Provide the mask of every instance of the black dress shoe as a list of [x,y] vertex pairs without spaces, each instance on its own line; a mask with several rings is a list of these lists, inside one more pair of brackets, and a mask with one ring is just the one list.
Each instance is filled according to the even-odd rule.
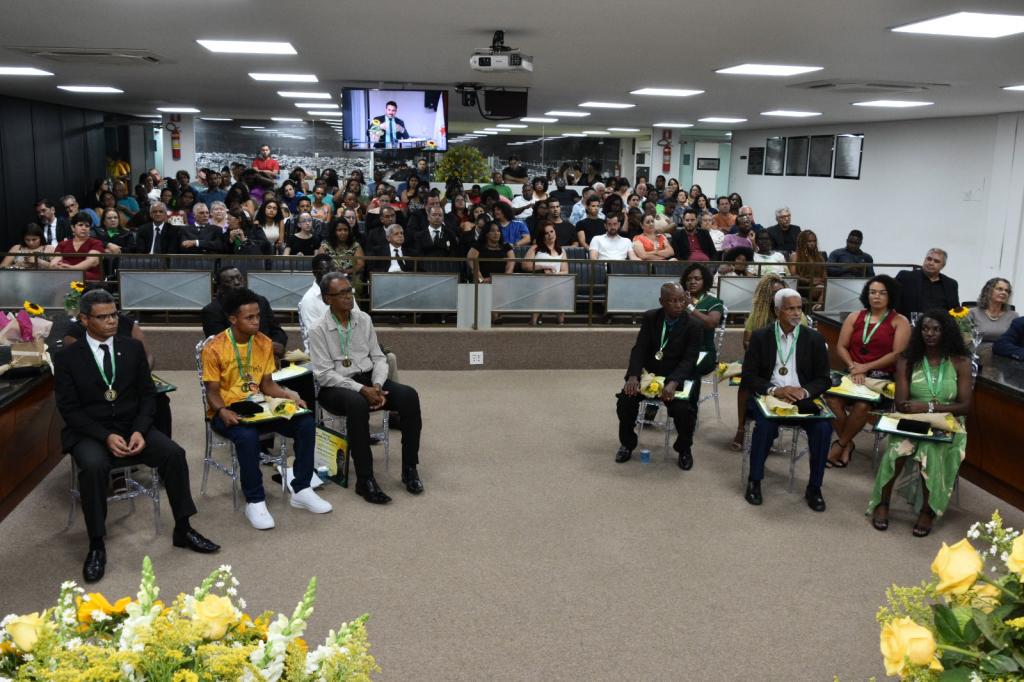
[[693,461],[692,452],[688,449],[679,453],[678,460],[678,465],[681,470],[690,470],[693,466]]
[[192,528],[182,531],[176,528],[173,533],[172,542],[175,547],[180,547],[187,548],[199,553],[213,553],[219,550],[220,546],[206,538]]
[[631,450],[621,445],[615,455],[615,463],[623,463],[631,459]]
[[386,504],[390,502],[391,498],[383,492],[373,477],[363,480],[361,479],[357,481],[355,488],[356,493],[372,504]]
[[761,491],[760,481],[749,480],[744,497],[749,504],[754,505],[761,505],[763,502]]
[[418,495],[424,491],[424,487],[422,482],[415,467],[403,468],[402,481],[405,485],[408,492]]
[[821,493],[820,488],[815,488],[807,487],[805,494],[805,498],[809,507],[816,512],[824,512],[826,509],[826,504]]
[[90,549],[85,560],[83,567],[83,578],[85,583],[94,583],[100,581],[103,577],[105,572],[106,558],[105,549]]

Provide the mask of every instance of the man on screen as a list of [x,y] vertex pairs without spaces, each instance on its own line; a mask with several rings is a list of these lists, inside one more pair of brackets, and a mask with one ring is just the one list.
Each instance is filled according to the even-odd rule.
[[402,119],[397,118],[397,113],[398,107],[396,101],[387,101],[385,108],[385,115],[375,117],[380,123],[381,135],[378,141],[372,145],[376,148],[397,148],[399,140],[406,139],[410,137]]

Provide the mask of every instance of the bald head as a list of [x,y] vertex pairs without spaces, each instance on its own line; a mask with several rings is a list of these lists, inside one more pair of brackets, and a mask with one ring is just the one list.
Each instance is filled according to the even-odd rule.
[[659,301],[667,319],[676,319],[681,315],[685,307],[686,296],[683,287],[677,282],[671,282],[661,285]]

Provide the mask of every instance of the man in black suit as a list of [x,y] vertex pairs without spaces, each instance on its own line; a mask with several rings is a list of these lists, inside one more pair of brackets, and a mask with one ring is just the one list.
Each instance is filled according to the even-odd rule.
[[227,233],[219,227],[210,223],[210,210],[205,204],[197,203],[192,210],[195,224],[178,226],[178,252],[185,254],[220,253],[228,253],[229,245],[226,238]]
[[[452,230],[444,221],[443,209],[438,205],[432,205],[427,212],[427,224],[424,228],[411,235],[409,241],[416,254],[425,257],[459,257],[459,235]],[[463,264],[447,263],[423,263],[421,269],[434,272],[451,272],[460,270]]]
[[[231,326],[221,301],[228,292],[245,288],[247,284],[245,274],[236,266],[227,265],[217,269],[214,275],[216,293],[213,299],[200,311],[204,335],[208,337],[219,333]],[[287,342],[287,335],[280,326],[269,303],[265,297],[257,295],[259,301],[260,323],[260,332],[272,340],[274,355],[279,358],[283,356]]]
[[386,229],[387,244],[368,253],[369,255],[388,259],[368,261],[368,269],[372,272],[410,272],[414,270],[414,264],[406,258],[415,255],[414,249],[405,247],[405,232],[401,225],[393,224]]
[[679,283],[666,283],[661,288],[659,301],[662,307],[644,312],[641,328],[631,352],[624,388],[617,396],[617,409],[620,445],[614,460],[620,464],[629,460],[638,440],[635,425],[642,396],[640,392],[640,375],[645,370],[666,379],[659,399],[664,402],[677,430],[677,436],[674,447],[678,454],[678,466],[687,471],[693,466],[691,446],[697,416],[696,407],[689,399],[675,398],[676,391],[683,387],[686,380],[700,381],[695,372],[696,362],[703,343],[703,324],[686,313],[686,294]]
[[137,232],[135,243],[135,252],[147,254],[168,254],[177,253],[181,247],[181,242],[178,232],[178,226],[167,222],[167,206],[161,202],[157,201],[150,204],[149,213],[151,222],[142,225]]
[[[752,505],[763,504],[760,483],[763,478],[765,461],[779,430],[780,419],[768,419],[754,402],[754,397],[768,395],[787,403],[796,404],[802,413],[814,407],[812,401],[831,387],[828,353],[824,339],[819,333],[807,327],[801,327],[802,301],[800,294],[792,289],[784,288],[775,294],[774,301],[778,322],[754,331],[744,358],[741,386],[752,394],[746,414],[755,421],[750,446],[750,470],[745,498]],[[810,477],[804,498],[812,510],[822,512],[826,507],[821,490],[832,428],[829,420],[790,421],[787,425],[798,425],[806,431],[809,447]]]
[[385,108],[385,115],[374,117],[381,122],[380,126],[383,134],[379,141],[372,145],[376,148],[393,148],[398,147],[398,140],[408,139],[410,136],[404,125],[404,121],[396,116],[398,108],[396,101],[387,101]]
[[37,201],[35,208],[39,224],[44,232],[42,246],[55,246],[61,241],[72,238],[72,232],[68,218],[57,216],[55,207],[48,199],[44,198]]
[[910,319],[912,313],[920,313],[935,309],[949,310],[961,307],[957,281],[940,273],[948,261],[948,254],[942,249],[932,248],[927,253],[921,270],[906,270],[898,272],[895,279],[901,287],[897,311]]
[[717,254],[709,230],[697,229],[698,221],[696,211],[688,208],[684,210],[682,217],[682,230],[676,230],[672,238],[672,244],[676,257],[681,261],[693,260],[690,255],[696,252],[692,245],[697,245],[706,258],[696,260],[717,260]]
[[79,489],[90,545],[83,569],[85,583],[97,582],[104,576],[106,560],[104,537],[109,476],[112,466],[141,465],[155,467],[164,484],[175,521],[172,544],[203,553],[215,552],[220,548],[191,528],[189,518],[197,512],[190,492],[188,467],[184,450],[153,426],[155,410],[155,392],[144,347],[139,341],[125,336],[115,336],[119,324],[118,313],[113,297],[106,290],[92,290],[81,297],[79,321],[86,327],[86,341],[72,344],[54,357],[55,392],[57,405],[65,422],[61,445],[74,458],[79,471]]

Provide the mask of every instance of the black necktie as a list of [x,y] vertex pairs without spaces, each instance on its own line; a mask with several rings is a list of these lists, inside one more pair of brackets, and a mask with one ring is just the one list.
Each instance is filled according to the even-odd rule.
[[105,343],[99,345],[103,352],[103,368],[106,379],[113,379],[113,369],[109,346]]
[[440,229],[436,228],[432,228],[433,242],[437,245],[440,241]]
[[157,253],[157,246],[160,242],[160,238],[161,226],[154,226],[154,235],[151,253]]
[[394,248],[394,258],[397,260],[401,259],[400,258],[400,256],[398,248]]
[[47,225],[46,235],[46,239],[47,245],[52,244],[54,235],[53,230],[53,225]]

